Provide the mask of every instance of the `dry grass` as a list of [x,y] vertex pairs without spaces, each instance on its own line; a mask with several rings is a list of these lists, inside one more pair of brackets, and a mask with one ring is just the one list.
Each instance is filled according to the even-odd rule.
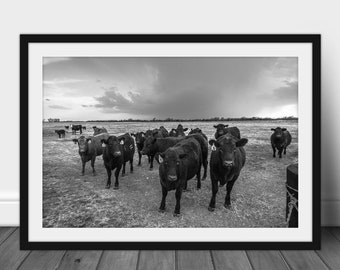
[[[125,177],[120,177],[120,190],[105,190],[106,173],[101,156],[96,161],[97,176],[92,176],[89,162],[86,166],[85,176],[81,176],[81,168],[77,145],[71,141],[72,135],[67,134],[66,138],[59,140],[54,132],[54,124],[44,124],[43,159],[43,227],[50,227],[285,227],[285,211],[286,199],[285,195],[286,167],[290,164],[297,161],[298,156],[297,133],[297,122],[281,122],[248,122],[232,123],[240,128],[242,137],[248,138],[249,142],[245,147],[247,158],[246,164],[231,193],[232,207],[228,210],[223,207],[224,197],[226,193],[224,186],[219,192],[216,201],[216,209],[213,213],[207,210],[211,195],[211,187],[209,173],[207,180],[203,181],[201,190],[196,190],[196,182],[193,178],[188,184],[190,191],[183,194],[181,202],[181,216],[177,218],[171,216],[175,206],[175,196],[173,191],[168,193],[166,213],[158,213],[161,196],[161,187],[159,181],[157,162],[153,171],[149,171],[146,156],[142,161],[142,167],[134,166],[134,173],[130,174],[127,165],[127,173]],[[271,127],[284,126],[291,132],[293,140],[287,151],[287,155],[281,159],[272,157],[270,142]],[[127,124],[111,123],[102,123],[97,126],[105,125],[111,133],[131,132],[159,126],[163,123],[132,123]],[[212,139],[214,131],[212,123],[181,123],[186,127],[194,127],[199,126]],[[165,128],[176,127],[178,123],[164,123]],[[133,164],[137,164],[137,153]],[[91,129],[87,131],[88,135],[92,133]]]

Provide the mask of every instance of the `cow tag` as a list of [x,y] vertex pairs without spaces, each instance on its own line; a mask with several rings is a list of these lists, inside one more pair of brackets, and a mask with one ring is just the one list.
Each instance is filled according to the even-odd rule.
[[102,143],[102,147],[106,147],[106,144],[104,143]]
[[121,145],[124,145],[124,141],[122,139],[120,142]]
[[91,140],[89,140],[88,142],[90,145],[91,141]]
[[214,143],[211,148],[213,150],[211,151],[216,151],[216,147]]
[[143,137],[145,137],[143,133],[142,136]]
[[160,155],[159,158],[159,163],[163,163],[163,159]]

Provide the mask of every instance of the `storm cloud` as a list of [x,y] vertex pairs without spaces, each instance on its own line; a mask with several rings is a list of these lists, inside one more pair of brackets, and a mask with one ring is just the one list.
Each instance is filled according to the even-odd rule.
[[[114,119],[119,119],[129,117],[142,119],[159,118],[192,118],[262,116],[298,116],[296,111],[298,87],[297,76],[298,72],[297,58],[253,57],[162,57],[147,58],[143,57],[127,58],[95,58],[77,58],[60,61],[48,61],[48,65],[44,65],[44,92],[45,98],[53,98],[71,110],[67,116],[73,119]],[[45,114],[50,113],[51,106],[45,106]],[[289,105],[290,111],[283,112],[282,107]],[[44,117],[59,117],[56,115],[47,115]],[[267,110],[271,115],[263,115]]]

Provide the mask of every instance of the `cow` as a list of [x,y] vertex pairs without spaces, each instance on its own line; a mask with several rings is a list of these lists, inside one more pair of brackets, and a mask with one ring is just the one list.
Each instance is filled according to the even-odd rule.
[[185,137],[188,138],[192,138],[196,139],[199,143],[201,147],[202,157],[202,162],[204,170],[204,175],[203,173],[202,181],[206,179],[207,175],[208,157],[208,144],[207,137],[202,133],[193,133],[195,134],[190,134]]
[[164,152],[160,154],[160,162],[159,170],[160,182],[162,189],[162,200],[159,209],[160,213],[165,211],[166,198],[168,193],[168,191],[175,190],[176,204],[174,212],[175,217],[180,215],[180,203],[182,192],[183,190],[187,189],[187,181],[191,179],[196,175],[197,177],[197,189],[201,189],[201,183],[200,174],[202,162],[202,157],[201,148],[197,140],[193,138],[187,138],[177,143],[175,146],[171,147]]
[[79,129],[80,134],[82,134],[82,129],[83,129],[82,125],[70,125],[70,126],[72,130],[72,134],[74,134],[74,136]]
[[244,167],[246,159],[246,153],[243,147],[247,144],[248,140],[249,139],[243,138],[240,139],[227,133],[216,140],[210,140],[209,143],[212,147],[212,150],[210,160],[210,172],[212,188],[212,195],[208,209],[210,211],[214,211],[216,203],[215,204],[216,195],[218,191],[218,182],[222,188],[226,183],[226,189],[227,193],[225,199],[224,207],[228,209],[231,205],[230,196],[233,186],[235,182],[238,178],[243,167]]
[[159,132],[163,138],[168,137],[169,136],[169,132],[167,130],[164,126],[162,126],[159,128]]
[[169,136],[172,137],[177,137],[178,136],[176,128],[175,130],[173,127],[169,133]]
[[69,125],[65,126],[64,126],[67,131],[69,129]]
[[240,134],[240,130],[236,127],[228,127],[228,125],[220,124],[212,126],[215,128],[216,128],[215,139],[218,139],[219,137],[224,135],[228,133],[240,139],[241,138]]
[[99,128],[95,126],[93,126],[94,134],[94,136],[102,133],[107,133],[107,132],[106,128],[102,127],[103,128]]
[[204,134],[200,128],[194,128],[196,129],[191,129],[188,135],[195,134],[200,134],[207,140],[208,140],[207,136]]
[[114,189],[119,189],[119,183],[118,178],[121,168],[122,170],[122,176],[126,175],[125,174],[125,164],[128,160],[130,163],[130,172],[133,173],[133,159],[135,151],[134,141],[132,137],[127,133],[120,136],[110,136],[106,139],[100,140],[105,146],[103,151],[103,155],[104,165],[106,169],[107,173],[107,180],[106,187],[108,190],[111,186],[111,180],[112,170],[116,169],[115,170],[115,180]]
[[177,137],[184,136],[185,136],[185,133],[183,133],[189,129],[187,128],[182,128],[184,127],[180,124],[179,124],[176,129],[177,133]]
[[150,170],[154,169],[153,168],[153,164],[154,158],[157,153],[163,152],[169,148],[169,147],[173,146],[178,142],[185,138],[166,137],[168,138],[159,138],[152,136],[150,136],[146,138],[142,151],[142,154],[150,156]]
[[59,138],[65,138],[65,130],[55,130],[55,133],[57,133]]
[[[141,166],[142,148],[143,149],[146,138],[145,132],[138,132],[136,133],[132,133],[131,136],[135,137],[136,144],[139,157],[138,167],[139,166]],[[148,154],[148,159],[150,164],[151,158]]]
[[276,127],[278,128],[274,128],[270,129],[275,132],[271,135],[271,143],[273,151],[273,156],[275,159],[276,155],[276,148],[278,151],[279,158],[282,158],[282,151],[286,156],[286,147],[290,145],[292,138],[291,134],[287,130],[286,128]]
[[91,161],[91,165],[93,173],[94,176],[96,173],[94,166],[97,155],[98,156],[102,155],[103,151],[101,141],[103,139],[108,138],[109,134],[100,134],[99,136],[95,136],[87,138],[83,135],[81,136],[77,139],[73,139],[73,142],[78,145],[79,150],[78,151],[81,158],[82,166],[82,175],[86,174],[85,173],[85,168],[86,162]]

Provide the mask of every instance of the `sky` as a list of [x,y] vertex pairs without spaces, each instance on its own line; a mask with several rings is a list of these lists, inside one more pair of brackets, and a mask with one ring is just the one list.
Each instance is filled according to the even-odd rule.
[[43,63],[43,118],[60,118],[60,120],[103,120],[138,119],[162,119],[169,118],[184,119],[220,117],[272,117],[297,116],[298,90],[298,59],[294,57],[277,58],[272,57],[145,57],[45,57]]

